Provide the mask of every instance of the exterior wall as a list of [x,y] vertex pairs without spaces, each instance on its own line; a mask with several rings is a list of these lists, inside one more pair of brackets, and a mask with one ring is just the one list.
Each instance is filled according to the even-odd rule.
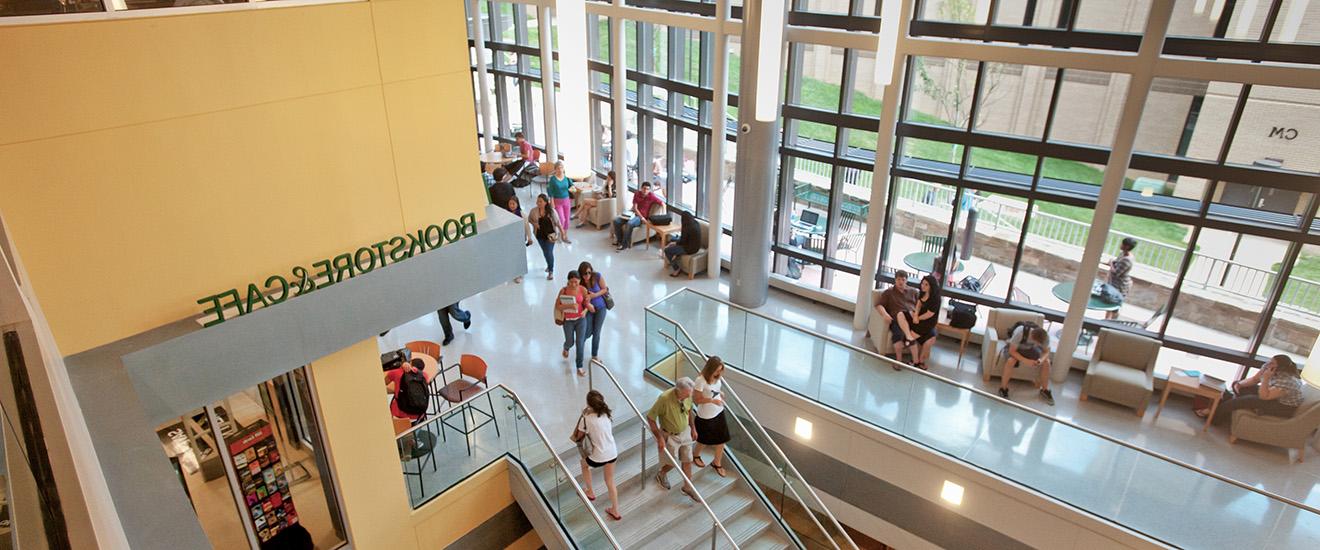
[[1,28],[0,40],[12,54],[0,58],[0,121],[0,193],[6,198],[0,208],[64,356],[199,313],[198,299],[301,264],[470,211],[480,211],[486,197],[470,155],[477,147],[462,4],[445,0],[378,0],[369,2]]

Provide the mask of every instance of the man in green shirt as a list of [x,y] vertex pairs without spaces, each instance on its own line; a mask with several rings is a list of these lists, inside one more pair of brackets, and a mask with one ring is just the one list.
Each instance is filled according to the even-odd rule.
[[[690,480],[692,473],[692,448],[696,435],[693,420],[693,403],[691,399],[694,383],[689,377],[682,377],[677,380],[675,387],[661,393],[647,414],[647,421],[656,441],[662,464],[655,479],[665,490],[672,489],[666,473],[676,466],[670,456],[674,457],[680,462],[683,474]],[[695,501],[699,500],[694,489],[685,482],[682,491]]]

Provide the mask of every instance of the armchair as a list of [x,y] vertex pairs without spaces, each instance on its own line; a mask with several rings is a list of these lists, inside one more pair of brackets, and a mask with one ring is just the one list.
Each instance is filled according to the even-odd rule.
[[[1045,319],[1043,314],[1020,310],[1001,308],[989,309],[985,332],[982,342],[982,377],[984,382],[988,382],[993,377],[1002,376],[1003,365],[1000,361],[1000,356],[1006,345],[1006,340],[1014,324],[1021,321],[1031,322],[1043,327]],[[1039,379],[1040,367],[1033,365],[1017,365],[1012,375],[1013,379],[1035,381]]]
[[1125,332],[1104,328],[1099,331],[1099,337],[1084,379],[1080,399],[1084,401],[1091,396],[1134,408],[1138,417],[1143,417],[1153,390],[1153,373],[1160,346],[1157,340]]
[[709,223],[699,220],[697,222],[701,229],[701,236],[702,248],[697,252],[693,254],[684,254],[678,257],[678,263],[681,271],[688,274],[689,280],[693,279],[696,274],[703,272],[707,269],[707,246],[709,234]]
[[597,228],[608,227],[619,214],[619,204],[620,200],[618,197],[608,198],[604,198],[600,199],[596,207],[590,214],[588,222]]
[[1240,409],[1232,412],[1229,443],[1241,439],[1292,449],[1299,449],[1298,462],[1303,462],[1305,447],[1320,425],[1320,391],[1313,387],[1307,387],[1304,391],[1305,400],[1292,417],[1286,418],[1262,415],[1250,410]]
[[872,290],[871,306],[873,310],[868,317],[868,331],[874,347],[882,355],[891,355],[894,351],[891,339],[889,324],[882,315],[874,310],[882,290]]

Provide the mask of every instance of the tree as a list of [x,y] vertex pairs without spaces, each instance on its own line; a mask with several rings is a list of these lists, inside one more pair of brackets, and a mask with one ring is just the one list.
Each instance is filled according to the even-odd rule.
[[[973,88],[976,82],[974,70],[978,67],[979,61],[954,58],[943,59],[937,74],[933,74],[925,59],[918,57],[914,62],[917,84],[922,92],[934,101],[937,110],[934,114],[940,119],[961,128],[968,127],[972,109]],[[983,122],[987,108],[997,99],[1003,73],[1003,64],[987,63],[984,68],[980,107],[974,126]],[[945,0],[937,5],[935,19],[943,21],[972,22],[975,17],[975,7],[971,0]]]

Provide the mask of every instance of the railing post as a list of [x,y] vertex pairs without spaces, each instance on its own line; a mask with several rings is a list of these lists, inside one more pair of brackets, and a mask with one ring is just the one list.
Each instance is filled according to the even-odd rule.
[[645,480],[647,467],[645,458],[646,452],[646,443],[647,427],[644,420],[641,427],[642,433],[640,441],[641,469],[641,473],[640,473],[642,481],[639,485],[641,490],[645,491],[646,484]]
[[718,526],[713,520],[712,524],[711,543],[711,549],[716,550]]

